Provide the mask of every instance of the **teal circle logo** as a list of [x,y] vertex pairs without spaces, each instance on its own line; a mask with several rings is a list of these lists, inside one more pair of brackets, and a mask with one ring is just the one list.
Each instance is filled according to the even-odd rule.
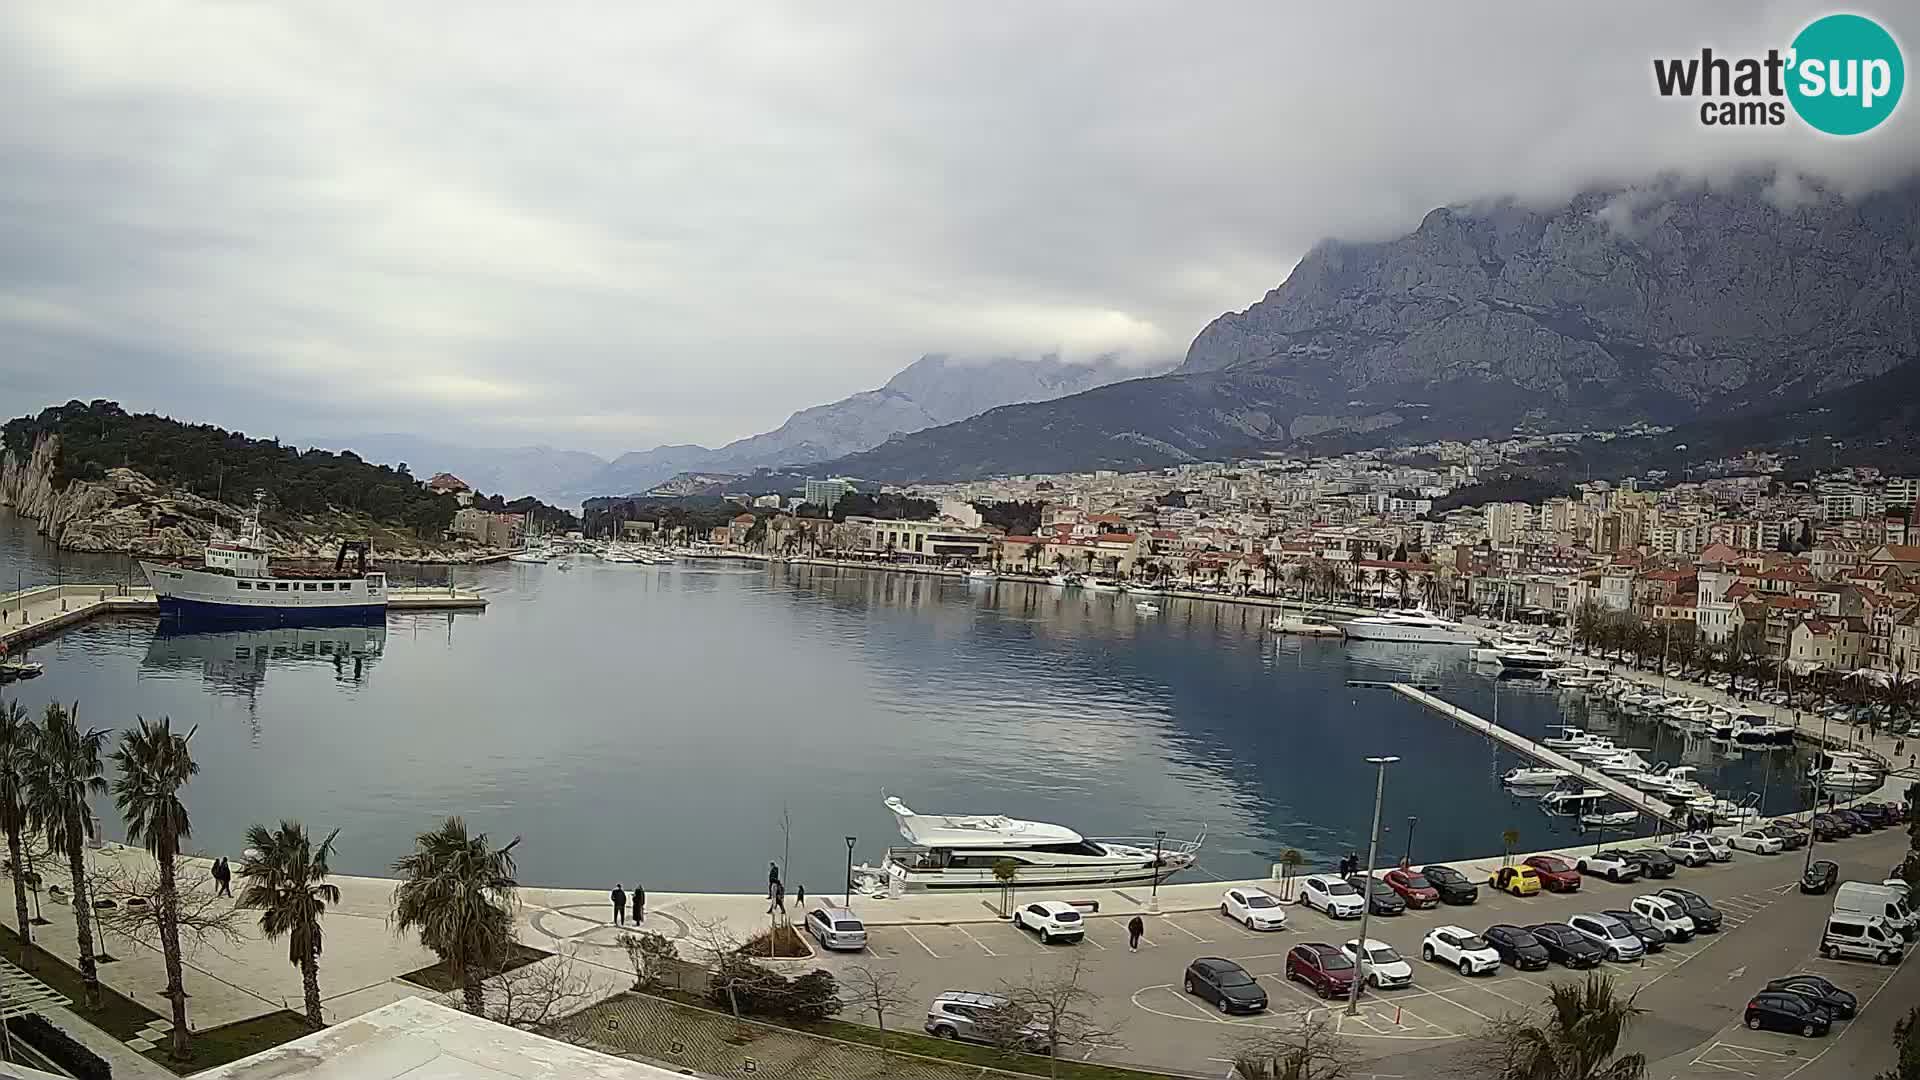
[[1848,136],[1866,133],[1881,124],[1897,107],[1904,85],[1904,66],[1898,43],[1875,21],[1855,14],[1836,14],[1820,18],[1802,29],[1792,43],[1792,68],[1787,87],[1788,97],[1796,113],[1813,128],[1831,135]]

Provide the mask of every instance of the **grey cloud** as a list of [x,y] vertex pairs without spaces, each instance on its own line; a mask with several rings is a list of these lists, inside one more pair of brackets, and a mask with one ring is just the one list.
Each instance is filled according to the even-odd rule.
[[[598,5],[255,5],[160,2],[85,10],[51,2],[0,7],[0,395],[12,413],[70,396],[107,396],[268,433],[410,430],[464,441],[546,441],[610,452],[662,442],[718,442],[775,425],[790,411],[876,385],[920,353],[1176,356],[1213,314],[1247,306],[1322,237],[1372,238],[1411,228],[1432,206],[1503,197],[1548,203],[1596,183],[1721,182],[1743,170],[1779,170],[1778,198],[1885,185],[1920,165],[1914,103],[1871,138],[1841,142],[1790,129],[1711,133],[1652,90],[1651,57],[1781,45],[1824,4],[1184,5],[730,5],[712,12]],[[1907,5],[1859,7],[1915,42],[1920,19]]]

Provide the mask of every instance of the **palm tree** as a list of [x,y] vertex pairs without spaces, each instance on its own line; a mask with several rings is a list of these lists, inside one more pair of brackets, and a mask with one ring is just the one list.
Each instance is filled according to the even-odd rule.
[[28,914],[27,883],[29,873],[24,858],[22,835],[27,826],[24,802],[26,774],[33,750],[31,742],[35,729],[24,707],[16,700],[0,704],[0,827],[5,830],[16,899],[17,926],[19,930],[21,967],[31,970],[34,966],[32,955],[32,925]]
[[1046,547],[1045,543],[1037,541],[1026,546],[1026,560],[1031,571],[1045,554]]
[[1057,572],[1064,573],[1070,565],[1070,559],[1063,551],[1055,554],[1054,558],[1052,561]]
[[191,820],[178,794],[199,770],[187,747],[195,728],[184,735],[175,734],[166,716],[156,723],[137,717],[137,727],[124,731],[113,757],[120,773],[113,783],[114,801],[127,826],[128,840],[143,844],[158,862],[159,882],[156,913],[167,980],[166,994],[173,1008],[170,1056],[179,1061],[188,1057],[188,1027],[179,935],[179,911],[175,861],[180,842],[191,835]]
[[1311,574],[1305,563],[1294,563],[1288,571],[1287,576],[1300,590],[1300,597],[1304,603],[1306,596],[1305,589]]
[[100,1007],[100,993],[84,855],[86,841],[91,835],[92,819],[87,803],[90,796],[107,792],[101,757],[108,733],[102,729],[77,729],[77,703],[69,709],[56,703],[47,704],[40,727],[32,737],[33,753],[28,766],[26,801],[29,820],[45,834],[51,848],[67,855],[72,883],[72,902],[85,1000],[90,1010]]
[[1520,834],[1517,830],[1509,828],[1503,832],[1502,839],[1504,850],[1503,865],[1510,864],[1512,859],[1512,851],[1518,844],[1520,840]]
[[239,872],[245,883],[238,899],[239,906],[260,910],[259,929],[270,942],[286,935],[289,941],[289,961],[301,970],[308,1025],[316,1030],[324,1025],[319,988],[318,959],[322,951],[321,918],[328,905],[340,903],[340,890],[328,881],[331,850],[339,829],[334,829],[316,849],[301,822],[283,821],[276,831],[255,823],[246,833],[246,844],[257,854],[243,862]]
[[414,852],[395,861],[393,868],[402,878],[393,896],[393,919],[398,929],[418,931],[422,944],[445,962],[454,981],[461,985],[467,1011],[483,1016],[482,982],[488,972],[500,968],[513,941],[511,908],[517,887],[512,849],[521,841],[519,837],[501,849],[489,848],[487,834],[469,835],[465,822],[458,816],[448,818],[439,829],[418,835]]
[[1504,1020],[1492,1037],[1497,1041],[1501,1076],[1507,1080],[1641,1080],[1646,1074],[1647,1061],[1643,1053],[1613,1057],[1628,1026],[1643,1011],[1634,1005],[1635,995],[1620,996],[1612,977],[1591,973],[1582,984],[1553,983],[1543,1015],[1536,1019]]
[[1393,570],[1393,577],[1398,589],[1400,603],[1403,608],[1408,604],[1411,580],[1411,574],[1405,566],[1401,566]]

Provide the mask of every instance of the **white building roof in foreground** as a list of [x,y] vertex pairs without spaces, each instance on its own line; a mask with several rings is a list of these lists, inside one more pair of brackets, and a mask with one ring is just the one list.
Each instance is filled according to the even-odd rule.
[[602,1054],[473,1016],[414,996],[336,1024],[331,1027],[255,1055],[196,1075],[201,1080],[444,1080],[664,1080],[685,1074]]

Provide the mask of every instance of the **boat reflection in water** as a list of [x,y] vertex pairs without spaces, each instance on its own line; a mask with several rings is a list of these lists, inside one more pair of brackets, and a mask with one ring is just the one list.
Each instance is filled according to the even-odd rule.
[[338,682],[357,685],[384,652],[388,629],[383,625],[361,626],[283,627],[211,631],[194,624],[162,619],[142,661],[143,670],[175,672],[199,671],[209,686],[219,692],[251,693],[264,683],[269,667],[325,665],[332,667]]

